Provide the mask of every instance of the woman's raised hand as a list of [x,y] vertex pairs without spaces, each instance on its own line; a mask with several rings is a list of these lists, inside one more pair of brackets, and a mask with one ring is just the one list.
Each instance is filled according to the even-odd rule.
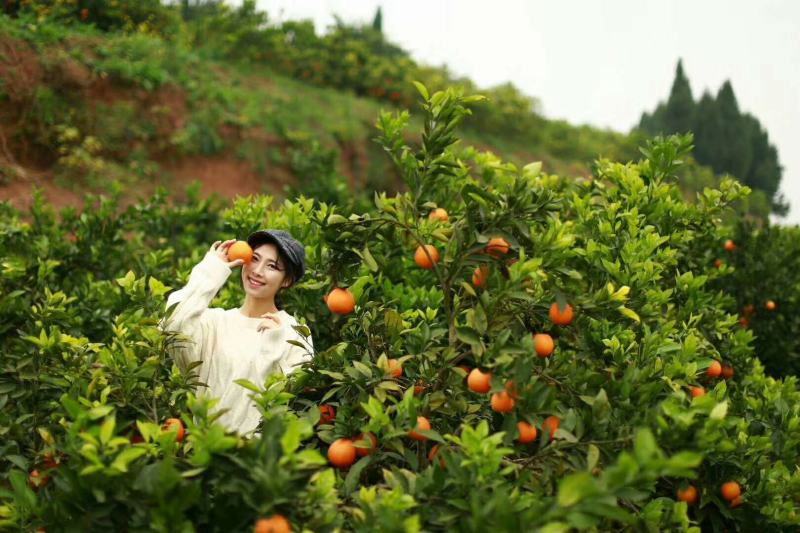
[[232,261],[228,261],[227,255],[229,247],[237,241],[233,239],[231,240],[221,241],[217,241],[212,244],[210,251],[216,254],[230,269],[243,265],[245,260],[239,259]]
[[270,330],[277,329],[281,327],[281,321],[278,313],[271,313],[269,312],[262,315],[260,317],[266,319],[260,323],[257,327],[257,331]]

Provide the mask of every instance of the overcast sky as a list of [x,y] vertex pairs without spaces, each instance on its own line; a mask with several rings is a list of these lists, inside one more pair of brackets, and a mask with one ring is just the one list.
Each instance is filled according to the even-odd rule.
[[268,12],[272,20],[313,19],[320,33],[333,23],[334,13],[349,22],[371,22],[378,4],[383,7],[383,29],[388,38],[410,52],[415,60],[432,65],[446,64],[456,75],[466,75],[483,87],[511,81],[526,94],[539,98],[545,116],[628,132],[644,112],[668,96],[677,60],[681,57],[696,100],[706,89],[715,94],[726,78],[731,80],[741,109],[754,114],[769,133],[771,142],[777,146],[784,171],[781,190],[793,207],[784,223],[800,224],[800,149],[796,146],[800,133],[800,0],[550,0],[493,0],[258,0],[259,8]]

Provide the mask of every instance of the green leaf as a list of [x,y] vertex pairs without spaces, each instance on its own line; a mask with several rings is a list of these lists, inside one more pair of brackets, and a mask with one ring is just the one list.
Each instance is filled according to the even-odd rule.
[[624,306],[621,306],[617,308],[620,313],[629,318],[630,318],[638,323],[642,322],[638,314],[632,310]]
[[377,263],[366,245],[362,252],[362,257],[366,265],[371,271],[376,272],[380,269]]
[[467,326],[461,326],[456,328],[456,332],[458,339],[467,344],[479,344],[481,341],[480,336],[477,331]]
[[600,452],[598,447],[593,444],[589,444],[587,451],[587,471],[591,472],[597,465],[599,460]]
[[722,401],[715,406],[710,413],[709,418],[715,420],[722,420],[726,416],[728,409],[728,401]]
[[101,427],[100,432],[100,440],[103,445],[107,444],[113,434],[115,426],[115,417],[112,416],[105,419]]
[[359,460],[353,465],[350,468],[345,480],[343,488],[344,494],[347,495],[351,494],[355,490],[362,471],[370,464],[372,457],[368,455]]
[[430,99],[429,94],[426,88],[421,82],[417,81],[412,82],[417,90],[423,98],[426,101]]
[[569,507],[574,505],[597,492],[595,479],[587,472],[577,472],[563,478],[559,484],[557,499],[558,504],[563,507]]
[[136,459],[147,453],[147,449],[143,447],[130,447],[125,449],[115,458],[110,467],[121,472],[128,472],[128,465]]

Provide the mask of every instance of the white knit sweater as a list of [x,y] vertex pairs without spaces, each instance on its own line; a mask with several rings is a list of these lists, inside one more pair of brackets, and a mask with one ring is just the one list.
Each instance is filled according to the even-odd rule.
[[280,328],[258,332],[256,328],[264,319],[247,317],[238,309],[209,308],[210,303],[232,272],[225,262],[212,252],[208,252],[202,261],[195,266],[185,287],[170,294],[167,301],[167,309],[174,304],[179,304],[162,328],[181,332],[193,342],[181,343],[173,350],[173,357],[183,373],[192,362],[201,361],[201,365],[192,370],[199,374],[199,380],[208,386],[198,388],[198,394],[220,399],[214,410],[226,410],[218,420],[231,430],[243,435],[251,434],[260,421],[260,413],[250,397],[251,392],[233,382],[238,379],[246,379],[261,387],[269,374],[276,372],[291,373],[300,363],[312,359],[309,351],[286,342],[296,340],[311,346],[311,337],[304,338],[292,328],[299,323],[294,317],[283,310],[279,311],[281,323]]

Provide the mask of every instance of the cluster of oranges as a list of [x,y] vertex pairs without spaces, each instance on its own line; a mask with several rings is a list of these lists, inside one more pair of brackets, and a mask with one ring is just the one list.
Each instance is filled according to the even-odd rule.
[[[732,379],[734,374],[734,370],[732,366],[726,364],[722,364],[718,361],[714,360],[706,370],[705,375],[710,380],[714,380],[721,377],[726,380]],[[691,397],[693,398],[705,395],[705,389],[701,386],[691,386],[689,389]]]
[[[729,502],[729,505],[733,508],[737,507],[743,503],[741,495],[741,488],[738,482],[734,481],[727,481],[720,486],[720,493],[722,498]],[[676,496],[677,500],[685,502],[690,505],[694,505],[697,501],[698,497],[698,490],[690,484],[677,490]]]

